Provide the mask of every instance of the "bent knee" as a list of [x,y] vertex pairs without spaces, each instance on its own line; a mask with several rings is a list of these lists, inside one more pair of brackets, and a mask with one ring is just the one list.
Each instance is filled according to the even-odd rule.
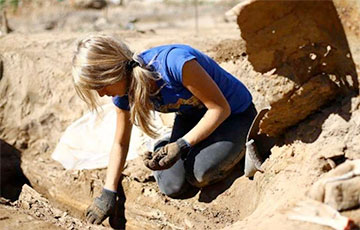
[[176,198],[183,194],[188,188],[187,184],[181,185],[175,184],[177,185],[173,185],[161,187],[159,186],[161,192],[165,195],[171,198]]
[[173,198],[175,198],[179,196],[185,192],[188,188],[190,186],[188,182],[186,180],[182,181],[176,181],[165,179],[160,179],[159,177],[157,178],[155,177],[159,188],[161,192],[162,193],[167,196]]
[[217,170],[217,169],[205,171],[196,171],[191,175],[187,175],[187,180],[191,185],[196,187],[198,188],[202,188],[207,186],[218,182],[226,178],[232,170],[230,168],[226,170]]
[[194,174],[193,175],[189,175],[187,176],[187,180],[191,185],[196,187],[198,188],[202,188],[213,183],[215,183],[213,179],[210,177],[215,173],[211,172],[207,172],[202,171],[198,172],[194,172]]

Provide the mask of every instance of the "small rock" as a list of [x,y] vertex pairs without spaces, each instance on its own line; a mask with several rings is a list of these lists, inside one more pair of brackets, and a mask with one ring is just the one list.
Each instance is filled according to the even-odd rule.
[[54,209],[53,212],[54,217],[58,219],[59,218],[63,216],[63,212],[62,211],[58,209]]
[[21,207],[25,209],[30,209],[31,207],[31,205],[26,201],[22,201],[21,203]]
[[48,21],[50,22],[46,22],[44,25],[44,29],[47,30],[52,30],[56,27],[57,23],[56,21]]
[[157,195],[156,191],[151,188],[144,188],[142,191],[143,195],[149,197],[153,197],[157,196]]
[[86,8],[101,9],[107,6],[107,4],[105,0],[71,0],[71,5],[80,8]]
[[66,217],[68,214],[67,212],[64,212],[61,217],[62,218]]
[[10,200],[3,197],[0,197],[0,204],[6,205],[10,205],[11,201]]
[[325,203],[338,210],[345,210],[357,207],[359,204],[360,198],[359,200],[360,182],[360,177],[356,177],[348,180],[335,182],[333,183],[327,184],[325,187],[325,196],[324,203]]
[[191,221],[186,218],[185,217],[184,222],[187,227],[189,227],[189,229],[193,229],[194,225]]
[[310,53],[309,56],[311,60],[315,60],[317,56],[316,54],[312,53]]

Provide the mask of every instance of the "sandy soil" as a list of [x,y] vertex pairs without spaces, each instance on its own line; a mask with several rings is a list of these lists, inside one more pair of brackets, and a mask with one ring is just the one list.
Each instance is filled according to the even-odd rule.
[[[209,5],[205,4],[200,7],[199,32],[195,30],[192,5],[178,4],[145,4],[134,1],[123,7],[114,7],[107,10],[76,10],[60,5],[47,5],[30,10],[22,9],[18,13],[9,15],[9,24],[16,31],[0,38],[0,52],[4,65],[3,76],[0,80],[0,139],[8,143],[11,152],[19,151],[22,171],[39,194],[26,190],[16,203],[0,202],[0,229],[7,229],[66,229],[93,229],[83,222],[83,211],[100,190],[105,176],[105,170],[66,171],[58,163],[51,160],[50,156],[64,129],[86,111],[85,105],[78,99],[72,85],[70,73],[70,61],[76,40],[95,30],[120,36],[135,50],[139,51],[157,45],[168,43],[185,43],[203,51],[215,59],[226,69],[238,77],[249,87],[258,108],[267,104],[263,99],[263,75],[254,71],[247,59],[245,43],[240,38],[240,33],[236,22],[225,22],[223,14],[232,4]],[[124,193],[124,207],[120,208],[119,218],[121,226],[126,222],[126,229],[221,229],[235,224],[233,229],[329,229],[318,225],[287,220],[286,212],[300,200],[305,199],[307,190],[320,176],[345,159],[346,154],[360,154],[357,141],[360,137],[360,96],[340,98],[289,130],[272,150],[271,155],[264,163],[265,174],[257,173],[252,181],[242,175],[242,161],[227,180],[199,191],[189,191],[188,197],[178,200],[161,195],[151,174],[137,159],[129,163],[122,181]],[[360,222],[360,210],[353,210],[343,213]],[[41,205],[23,206],[30,201]],[[59,220],[63,215],[74,219]],[[105,229],[110,224],[104,223]],[[139,22],[133,23],[135,17]]]

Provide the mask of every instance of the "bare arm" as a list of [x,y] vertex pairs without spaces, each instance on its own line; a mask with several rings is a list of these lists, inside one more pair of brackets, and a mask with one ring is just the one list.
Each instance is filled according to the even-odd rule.
[[117,190],[118,183],[122,173],[126,159],[128,151],[129,145],[132,126],[130,120],[130,115],[129,111],[123,110],[116,108],[117,117],[116,126],[116,131],[112,147],[110,154],[110,158],[107,170],[106,179],[105,183],[104,188],[115,191]]
[[226,118],[230,115],[231,111],[230,107],[226,99],[214,81],[196,60],[192,60],[185,63],[183,69],[183,85],[196,97],[207,107],[207,111],[202,118],[195,127],[188,132],[183,138],[193,146],[208,137]]

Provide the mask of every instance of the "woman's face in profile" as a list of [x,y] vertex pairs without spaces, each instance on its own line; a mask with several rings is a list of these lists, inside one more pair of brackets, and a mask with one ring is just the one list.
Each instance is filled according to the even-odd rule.
[[127,79],[125,78],[120,81],[110,85],[108,85],[100,89],[98,89],[96,90],[100,97],[107,96],[112,96],[110,97],[119,96],[124,96],[127,92]]

